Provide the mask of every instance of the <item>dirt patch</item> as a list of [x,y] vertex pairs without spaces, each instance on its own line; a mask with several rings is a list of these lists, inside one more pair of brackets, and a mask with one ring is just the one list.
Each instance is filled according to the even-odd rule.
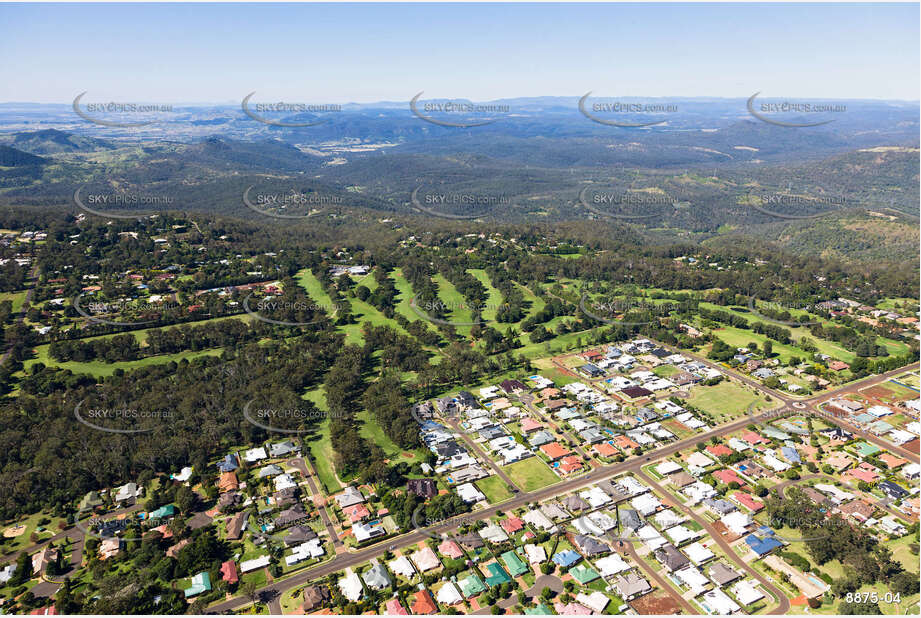
[[712,526],[714,529],[720,536],[722,538],[728,542],[731,543],[737,540],[742,537],[735,534],[728,529],[720,520],[713,522]]
[[879,384],[863,389],[861,393],[869,396],[886,403],[896,403],[913,398],[911,394],[899,394],[900,389],[895,389]]
[[11,526],[4,530],[3,535],[6,538],[11,538],[18,537],[26,531],[26,525],[19,525],[17,526]]
[[681,608],[677,601],[670,595],[664,592],[656,591],[634,600],[630,601],[629,604],[639,615],[670,615],[680,613]]

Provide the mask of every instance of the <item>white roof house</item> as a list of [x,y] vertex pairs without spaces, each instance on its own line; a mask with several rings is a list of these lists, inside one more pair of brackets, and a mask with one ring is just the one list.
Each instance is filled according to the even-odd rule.
[[706,427],[706,424],[689,412],[677,416],[676,419],[680,422],[686,426],[691,429],[700,429]]
[[311,558],[319,558],[325,553],[319,538],[311,539],[311,540],[294,547],[291,554],[285,557],[285,561],[288,566],[294,565]]
[[737,612],[741,609],[739,605],[721,590],[717,589],[713,589],[705,593],[701,596],[701,601],[712,610],[710,614],[727,615]]
[[294,481],[290,474],[285,473],[277,476],[273,479],[274,485],[276,491],[281,491],[285,489],[297,487],[297,485]]
[[585,516],[596,525],[606,531],[613,529],[617,527],[617,522],[612,517],[601,511],[596,511]]
[[617,484],[627,490],[628,495],[633,496],[649,491],[650,489],[631,476],[628,476],[617,479]]
[[544,562],[547,558],[545,549],[542,546],[534,544],[529,544],[524,546],[525,553],[530,564],[538,564]]
[[681,466],[675,462],[670,460],[666,460],[655,467],[656,472],[664,476],[682,470]]
[[743,452],[751,448],[749,444],[735,437],[729,439],[728,443],[728,447],[738,452]]
[[605,578],[628,570],[632,567],[617,553],[613,553],[608,556],[595,561],[595,565],[600,575]]
[[580,593],[576,596],[576,602],[588,608],[597,614],[601,614],[610,602],[610,598],[601,592],[599,591],[594,591],[590,594]]
[[921,464],[914,463],[910,463],[902,468],[901,473],[905,478],[911,480],[918,479],[921,474]]
[[240,569],[242,573],[245,573],[266,567],[270,564],[270,555],[265,555],[249,560],[240,562]]
[[682,525],[677,525],[666,530],[665,534],[675,545],[679,545],[684,542],[699,537],[698,533],[693,531]]
[[665,509],[655,514],[654,518],[653,518],[657,525],[663,530],[680,523],[684,521],[686,518],[670,509]]
[[246,462],[251,463],[259,461],[268,458],[268,456],[264,447],[258,447],[246,451],[243,458]]
[[476,503],[486,499],[486,496],[472,483],[466,483],[456,487],[455,490],[461,499],[468,503]]
[[485,387],[480,389],[480,398],[484,400],[488,400],[494,398],[498,396],[500,392],[500,386],[491,386],[489,387]]
[[699,451],[695,451],[685,460],[689,465],[701,468],[706,468],[714,464],[714,461],[704,453]]
[[700,565],[715,557],[715,554],[699,542],[695,542],[683,548],[683,550],[689,559],[696,565]]
[[605,530],[596,524],[587,517],[583,516],[576,519],[572,520],[572,524],[580,534],[600,536],[604,534]]
[[893,410],[885,406],[879,405],[874,405],[867,409],[866,412],[878,418],[892,414]]
[[645,545],[652,550],[657,549],[668,542],[661,536],[655,528],[648,524],[637,530],[637,534]]
[[494,543],[500,543],[508,540],[508,536],[503,529],[494,523],[490,523],[489,525],[479,530],[479,535],[485,540]]
[[896,445],[900,446],[918,437],[916,434],[900,429],[894,429],[889,432],[887,437]]
[[522,518],[522,520],[540,530],[551,531],[556,529],[555,525],[544,513],[537,509],[533,509],[525,514]]
[[772,469],[777,472],[781,472],[785,471],[792,466],[780,460],[775,457],[770,453],[763,454],[762,461],[763,463]]
[[717,494],[716,493],[715,489],[709,485],[700,481],[699,480],[681,490],[683,494],[689,498],[692,505],[700,502],[705,499],[709,498]]
[[708,578],[703,575],[697,568],[689,565],[680,570],[675,571],[674,575],[696,595],[706,589],[711,583]]
[[631,499],[631,504],[642,516],[647,516],[655,512],[661,506],[661,502],[652,493],[646,493]]
[[722,516],[720,520],[726,527],[728,529],[738,536],[746,534],[748,526],[752,525],[752,520],[749,514],[738,511],[733,511],[732,513]]
[[749,605],[765,597],[765,595],[750,582],[744,580],[736,583],[730,589],[734,596],[744,605]]
[[181,469],[180,473],[171,475],[172,480],[180,482],[185,482],[189,480],[193,471],[193,467],[188,466]]
[[361,580],[357,574],[353,572],[351,568],[347,568],[345,572],[345,576],[339,580],[338,585],[344,597],[350,601],[357,602],[361,597],[363,593],[363,585]]
[[114,497],[115,502],[121,502],[135,499],[141,494],[141,490],[137,484],[132,482],[130,482],[118,488],[117,487],[115,498]]
[[840,489],[834,485],[826,484],[815,484],[815,489],[832,497],[833,501],[839,504],[847,500],[854,498],[854,494]]
[[386,532],[381,525],[370,522],[360,522],[362,523],[357,523],[352,526],[352,533],[356,540],[360,543],[373,538],[386,535]]
[[452,582],[448,581],[436,592],[436,601],[442,605],[453,605],[459,603],[463,600],[463,597],[458,590],[456,585]]
[[426,545],[423,549],[412,554],[411,559],[417,569],[422,572],[426,572],[433,569],[438,568],[441,564],[437,556],[431,548]]
[[594,486],[579,493],[580,498],[589,504],[591,508],[598,508],[606,504],[612,500],[601,488]]
[[415,569],[413,565],[405,555],[402,555],[397,558],[388,562],[388,566],[391,572],[406,578],[411,579],[415,574]]

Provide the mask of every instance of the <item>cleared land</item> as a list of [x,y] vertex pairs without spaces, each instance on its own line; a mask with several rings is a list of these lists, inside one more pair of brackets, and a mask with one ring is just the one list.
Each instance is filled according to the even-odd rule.
[[541,460],[537,457],[533,457],[505,466],[502,469],[521,490],[528,492],[537,490],[560,481],[556,474]]

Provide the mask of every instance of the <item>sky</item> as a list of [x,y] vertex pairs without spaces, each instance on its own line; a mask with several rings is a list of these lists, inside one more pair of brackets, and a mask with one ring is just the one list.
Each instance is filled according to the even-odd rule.
[[256,101],[328,103],[406,101],[422,90],[427,98],[455,97],[483,101],[509,97],[563,95],[675,97],[748,97],[758,91],[765,97],[799,97],[820,100],[849,98],[919,100],[919,4],[254,4],[160,4],[0,4],[0,102],[68,103],[87,90],[86,101],[151,102],[178,104],[198,102],[231,103],[256,90]]

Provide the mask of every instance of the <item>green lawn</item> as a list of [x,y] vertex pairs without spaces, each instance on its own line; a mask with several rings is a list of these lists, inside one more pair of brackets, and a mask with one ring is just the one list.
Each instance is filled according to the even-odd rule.
[[667,378],[680,372],[678,368],[672,365],[661,365],[653,369],[652,372],[656,375],[660,377]]
[[[318,425],[319,429],[316,435],[308,443],[317,471],[318,476],[327,494],[334,494],[341,490],[342,486],[336,476],[333,463],[335,454],[330,441],[329,419],[327,418]],[[321,387],[305,392],[303,398],[312,402],[321,410],[327,410],[324,389]]]
[[[375,326],[385,325],[395,329],[402,334],[406,334],[396,321],[387,318],[369,303],[362,301],[355,297],[351,297],[347,300],[351,306],[354,322],[336,327],[346,335],[346,342],[350,344],[363,345],[362,324],[368,322]],[[316,277],[309,269],[303,269],[297,276],[298,283],[302,286],[313,301],[324,307],[333,307],[333,302]],[[377,285],[373,277],[367,276],[361,279],[361,284],[373,290]]]
[[12,309],[13,313],[18,313],[24,304],[27,293],[26,289],[21,291],[13,292],[0,292],[0,301],[8,300],[12,301]]
[[440,301],[446,305],[445,316],[445,320],[454,324],[458,333],[468,336],[473,328],[470,324],[473,320],[473,314],[467,301],[454,285],[440,274],[436,274],[433,278],[438,287],[438,296]]
[[178,362],[183,359],[191,360],[204,356],[220,356],[223,350],[222,348],[202,351],[191,351],[146,357],[138,360],[110,363],[102,361],[79,362],[75,361],[58,362],[48,356],[48,344],[36,347],[37,358],[26,360],[23,367],[27,370],[36,363],[43,363],[44,365],[68,369],[75,373],[85,373],[97,377],[113,375],[116,369],[121,369],[128,371],[142,367],[166,363],[173,361]]
[[511,498],[513,494],[509,490],[503,480],[496,475],[495,475],[476,481],[475,484],[486,497],[490,504],[495,504]]
[[403,274],[401,268],[395,268],[391,273],[391,277],[398,292],[397,303],[395,307],[395,312],[402,314],[408,321],[421,321],[430,329],[434,329],[434,325],[423,319],[409,306],[414,295],[410,284]]
[[[780,325],[791,332],[791,340],[797,342],[806,337],[815,342],[818,352],[826,354],[849,363],[856,358],[854,354],[832,341],[815,338],[806,327],[793,327],[786,325]],[[717,333],[725,342],[736,347],[746,347],[747,341],[757,341],[761,343],[768,338],[758,335],[749,330],[737,329],[722,325],[722,327]],[[774,324],[749,311],[738,311],[727,307],[701,302],[701,307],[713,310],[729,311],[737,315],[745,317],[750,323],[759,322],[766,324]],[[801,358],[810,358],[811,356],[795,346],[785,346],[775,341],[773,345],[774,352],[781,355],[783,363],[791,356],[797,356]],[[877,344],[885,346],[891,355],[903,354],[908,348],[906,344],[894,340],[878,337]],[[737,337],[740,333],[746,335],[747,340],[739,344],[735,344],[722,336],[722,332],[732,330]],[[835,322],[810,315],[811,321],[817,321],[828,327],[838,326]],[[804,315],[806,311],[796,310],[790,310],[791,315]],[[782,348],[786,350],[786,355]]]
[[486,272],[482,269],[470,269],[468,272],[483,284],[488,293],[485,303],[485,307],[482,312],[482,319],[486,322],[490,322],[495,320],[497,309],[502,304],[502,296],[500,291],[493,287]]
[[43,541],[60,532],[58,524],[63,521],[63,518],[53,516],[46,512],[38,512],[19,519],[15,521],[9,520],[0,523],[0,534],[9,527],[16,525],[24,525],[25,529],[23,533],[15,537],[7,539],[5,543],[0,547],[0,551],[5,555],[29,546],[33,544],[30,538],[33,532],[36,532],[38,525],[38,521],[45,517],[51,521],[43,525],[44,531],[38,534],[39,542]]
[[526,302],[530,302],[530,307],[526,316],[525,319],[541,311],[547,304],[533,293],[526,287],[516,282],[516,285],[521,292]]
[[745,414],[750,404],[758,402],[754,410],[766,408],[770,405],[762,395],[754,393],[749,389],[725,380],[714,386],[705,386],[697,385],[692,388],[688,403],[711,414],[719,421],[727,421]]
[[416,454],[401,448],[397,445],[388,437],[379,424],[371,415],[369,411],[364,410],[356,414],[356,418],[359,422],[360,426],[359,432],[361,436],[380,447],[385,453],[391,464],[395,464],[400,462],[405,461],[411,464],[420,460]]
[[[714,330],[713,334],[732,347],[747,347],[749,342],[757,342],[761,347],[769,338],[749,330],[740,329],[720,324],[720,328]],[[824,340],[820,340],[808,335],[815,343],[819,351],[835,358],[849,363],[855,358],[854,354],[837,345]],[[784,364],[792,357],[797,357],[801,359],[810,359],[812,355],[795,346],[787,345],[772,340],[773,350],[774,355]],[[791,332],[798,330],[793,328]]]
[[522,491],[529,492],[551,485],[560,481],[559,477],[541,460],[537,457],[529,457],[531,458],[502,467],[503,470],[509,477]]

